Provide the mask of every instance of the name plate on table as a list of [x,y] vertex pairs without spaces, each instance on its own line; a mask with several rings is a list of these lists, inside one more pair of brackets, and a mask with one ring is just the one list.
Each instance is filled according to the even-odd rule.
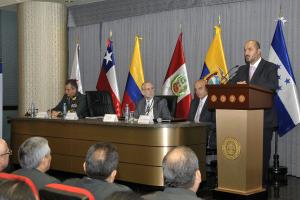
[[138,124],[152,124],[153,122],[153,121],[152,117],[151,117],[147,115],[140,115],[138,120]]
[[36,116],[36,118],[48,118],[48,116],[47,112],[38,112]]
[[116,114],[105,114],[103,120],[103,122],[118,122],[118,118]]
[[78,120],[78,117],[76,112],[68,112],[65,118],[65,120]]

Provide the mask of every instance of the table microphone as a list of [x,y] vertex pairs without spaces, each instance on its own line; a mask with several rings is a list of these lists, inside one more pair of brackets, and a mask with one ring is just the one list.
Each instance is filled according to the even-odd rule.
[[171,120],[167,119],[158,118],[155,120],[159,123],[164,122],[171,122]]

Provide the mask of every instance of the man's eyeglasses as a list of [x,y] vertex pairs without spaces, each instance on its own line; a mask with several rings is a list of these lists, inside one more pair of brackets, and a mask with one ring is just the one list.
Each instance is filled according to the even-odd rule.
[[12,155],[12,150],[10,149],[9,148],[8,152],[1,154],[0,155],[1,156],[8,155],[6,154],[11,155]]
[[144,88],[143,90],[149,91],[154,90],[154,87],[150,87],[152,88]]

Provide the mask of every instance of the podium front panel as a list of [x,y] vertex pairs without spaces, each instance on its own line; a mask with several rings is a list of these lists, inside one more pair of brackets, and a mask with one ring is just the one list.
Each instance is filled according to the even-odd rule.
[[217,190],[241,194],[251,194],[262,190],[263,142],[263,110],[229,110],[217,109],[216,113],[217,129],[217,143],[218,173],[218,186]]

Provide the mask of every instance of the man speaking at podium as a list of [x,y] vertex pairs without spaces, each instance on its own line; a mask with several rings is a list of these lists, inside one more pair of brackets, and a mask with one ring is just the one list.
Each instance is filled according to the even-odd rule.
[[143,83],[141,87],[144,98],[139,101],[136,106],[136,109],[134,114],[135,118],[137,118],[141,115],[148,115],[153,119],[161,118],[163,119],[170,120],[171,118],[166,99],[161,99],[157,97],[154,97],[154,87],[152,83],[147,81]]
[[66,104],[67,110],[68,111],[72,112],[76,112],[78,118],[83,118],[87,116],[87,112],[88,112],[87,108],[86,97],[78,91],[78,87],[77,82],[75,79],[70,79],[66,81],[65,88],[65,94],[62,99],[56,107],[52,109],[51,115],[55,118],[60,116],[63,112],[63,105]]
[[[261,56],[261,51],[259,42],[254,40],[250,40],[245,43],[244,48],[244,54],[246,65],[241,66],[236,73],[236,75],[228,82],[232,83],[243,84],[250,84],[259,86],[272,91],[274,95],[278,86],[278,80],[277,73],[278,67],[274,64],[265,60]],[[264,109],[264,122],[263,145],[263,180],[264,186],[268,181],[268,171],[271,152],[271,142],[273,134],[273,130],[277,127],[277,117],[274,102],[271,109]]]

